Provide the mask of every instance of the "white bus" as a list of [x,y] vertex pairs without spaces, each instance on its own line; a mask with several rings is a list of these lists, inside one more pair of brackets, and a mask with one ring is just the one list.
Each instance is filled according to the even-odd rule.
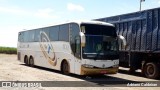
[[[89,21],[85,22],[70,22],[51,26],[30,30],[19,32],[17,49],[18,56],[18,60],[30,66],[34,66],[34,65],[48,68],[62,71],[65,74],[74,73],[72,74],[85,75],[106,74],[115,74],[118,72],[119,62],[119,53],[118,37],[116,33],[115,27],[111,24],[102,22],[94,21]],[[120,36],[121,40],[125,43],[124,37]]]

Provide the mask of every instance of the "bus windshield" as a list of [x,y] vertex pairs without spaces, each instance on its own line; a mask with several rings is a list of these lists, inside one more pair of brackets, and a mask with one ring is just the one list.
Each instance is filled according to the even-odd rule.
[[[119,50],[118,47],[118,41],[117,41],[115,28],[110,26],[94,25],[90,26],[92,25],[84,25],[82,26],[81,27],[83,32],[85,32],[86,39],[86,43],[85,48],[84,46],[82,50],[83,52],[83,58],[86,59],[105,60],[110,60],[117,59],[119,58],[118,51]],[[90,27],[87,27],[88,26]]]

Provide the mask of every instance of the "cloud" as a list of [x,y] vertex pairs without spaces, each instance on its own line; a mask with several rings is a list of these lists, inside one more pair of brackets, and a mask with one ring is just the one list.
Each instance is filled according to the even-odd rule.
[[72,3],[68,3],[67,5],[67,9],[70,11],[81,11],[81,12],[85,10],[81,5],[74,4]]

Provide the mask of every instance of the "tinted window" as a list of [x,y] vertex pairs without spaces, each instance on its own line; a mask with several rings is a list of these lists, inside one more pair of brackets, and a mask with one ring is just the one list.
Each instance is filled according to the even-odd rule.
[[26,32],[25,30],[24,35],[24,42],[28,42],[29,35],[27,30]]
[[42,29],[39,29],[35,30],[35,40],[33,41],[38,42],[40,41],[40,31],[42,31]]
[[49,30],[50,28],[48,26],[47,28],[43,28],[42,30],[47,36],[49,39]]
[[[40,38],[42,42],[49,42],[50,41],[49,36],[49,27],[45,28],[43,28],[41,32],[39,32],[44,34],[40,34]],[[43,39],[43,40],[42,41],[42,39]]]
[[27,35],[28,39],[28,42],[34,42],[35,30],[31,30],[33,31],[28,31],[28,37]]
[[25,41],[22,39],[24,39],[23,34],[23,32],[20,32],[18,38],[19,43],[20,42],[21,42]]
[[58,39],[59,26],[53,26],[55,27],[50,27],[49,32],[49,36],[51,41],[57,41]]
[[85,32],[85,34],[90,35],[98,35],[111,36],[116,37],[117,36],[116,33],[115,27],[111,26],[98,25],[90,24],[82,24],[81,27],[83,32]]
[[41,38],[40,39],[41,35],[40,37],[41,33],[45,33],[46,37],[49,38],[49,28],[42,28],[40,29],[35,30],[35,40],[33,41],[38,42],[39,42]]
[[78,35],[79,37],[79,32],[80,32],[78,24],[71,24],[71,41],[75,41],[74,40]]
[[59,41],[69,41],[69,25],[67,24],[63,25],[60,26],[59,37]]
[[71,48],[74,54],[76,53],[76,45],[75,47],[76,43],[76,38],[80,37],[79,36],[79,32],[80,32],[78,24],[70,24],[71,29],[70,27],[71,32],[69,33],[71,33],[70,40]]
[[75,46],[75,55],[77,58],[81,58],[81,54],[80,51],[81,53],[80,41],[80,37],[76,37],[75,42],[76,43]]

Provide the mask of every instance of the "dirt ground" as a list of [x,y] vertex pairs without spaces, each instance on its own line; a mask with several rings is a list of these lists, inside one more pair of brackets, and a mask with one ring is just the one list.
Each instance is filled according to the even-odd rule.
[[[70,74],[72,75],[64,75],[58,71],[53,70],[40,67],[30,67],[25,65],[17,60],[17,56],[16,55],[12,55],[0,54],[0,81],[21,81],[68,81],[69,84],[72,81],[76,81],[75,83],[73,82],[73,86],[79,81],[81,81],[82,86],[76,87],[36,87],[29,88],[15,87],[0,87],[0,90],[54,90],[52,89],[59,90],[66,90],[64,89],[71,90],[160,90],[160,87],[129,87],[123,86],[125,87],[119,86],[120,87],[110,86],[108,85],[104,87],[103,84],[101,87],[101,83],[97,82],[96,81],[96,80],[101,81],[105,80],[106,81],[128,81],[160,81],[158,80],[154,80],[145,78],[140,75],[140,73],[136,73],[133,75],[129,75],[125,69],[121,68],[120,69],[119,73],[114,75],[95,76],[91,77],[90,76],[84,77],[76,75]],[[89,86],[86,85],[89,84]],[[3,85],[0,85],[1,86]],[[1,82],[0,83],[1,84]]]

